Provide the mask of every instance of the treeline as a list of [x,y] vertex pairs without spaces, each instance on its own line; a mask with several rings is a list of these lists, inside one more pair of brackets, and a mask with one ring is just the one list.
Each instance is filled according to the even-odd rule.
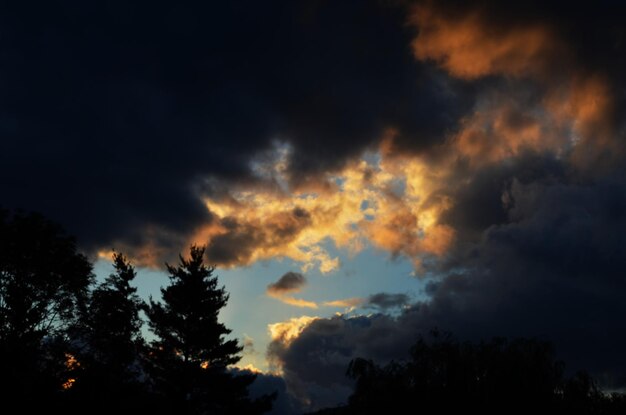
[[[227,367],[239,361],[242,348],[236,340],[226,340],[230,330],[218,321],[218,313],[228,300],[228,295],[213,274],[213,268],[203,264],[203,247],[192,247],[187,258],[181,257],[178,266],[166,265],[171,283],[162,290],[162,299],[145,302],[139,298],[132,283],[136,276],[135,270],[124,255],[117,253],[113,256],[114,271],[104,282],[96,284],[90,262],[77,251],[76,242],[57,225],[39,215],[0,211],[0,368],[2,405],[14,413],[132,413],[175,414],[254,414],[269,411],[275,395],[250,400],[247,390],[255,375],[234,375]],[[141,334],[144,312],[155,340],[148,342]]]
[[585,415],[626,414],[626,396],[621,393],[604,393],[588,373],[581,371],[570,377],[565,376],[564,363],[555,359],[555,354],[551,344],[535,339],[513,339],[495,338],[488,342],[474,343],[457,341],[448,333],[433,331],[429,337],[420,337],[410,351],[410,360],[403,362],[392,362],[384,366],[379,366],[370,360],[356,359],[351,362],[346,374],[355,380],[355,389],[346,406],[318,411],[317,415],[390,414],[402,413],[439,414],[475,413],[491,415],[500,414],[531,414],[535,413]]
[[[77,249],[75,241],[56,224],[36,214],[16,213],[0,210],[0,394],[5,410],[11,413],[97,413],[116,414],[137,413],[168,414],[256,414],[269,411],[276,396],[268,394],[253,400],[248,395],[248,388],[256,375],[230,371],[228,367],[238,362],[242,348],[237,341],[227,339],[230,330],[218,321],[218,313],[228,302],[228,295],[213,274],[214,269],[204,264],[202,247],[192,247],[176,266],[168,265],[169,285],[161,289],[162,299],[145,302],[139,298],[132,283],[136,276],[135,269],[124,255],[117,253],[113,256],[114,271],[104,282],[96,283],[91,264]],[[484,414],[515,414],[543,412],[558,414],[626,414],[626,396],[618,393],[609,394],[600,390],[594,380],[585,371],[566,378],[563,363],[557,361],[550,345],[534,339],[500,340],[478,343],[459,342],[450,335],[434,331],[429,338],[420,338],[410,351],[410,360],[382,365],[363,359],[352,360],[346,374],[355,380],[355,389],[347,405],[318,412],[322,414],[460,413],[469,411]],[[144,320],[148,323],[154,339],[148,342],[141,333]]]

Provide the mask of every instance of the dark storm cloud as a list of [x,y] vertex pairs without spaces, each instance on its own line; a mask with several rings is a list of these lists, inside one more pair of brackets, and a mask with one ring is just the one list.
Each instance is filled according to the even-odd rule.
[[581,183],[568,181],[544,182],[525,182],[515,179],[505,192],[509,222],[485,229],[480,240],[459,249],[449,263],[444,263],[440,271],[449,275],[431,287],[432,301],[428,306],[428,312],[440,326],[446,326],[466,336],[488,336],[493,334],[539,336],[552,340],[563,358],[573,366],[585,368],[616,384],[626,385],[626,363],[620,351],[626,346],[626,325],[622,317],[626,309],[621,295],[626,288],[623,270],[626,265],[625,235],[626,225],[626,185],[621,171],[617,176],[604,177]]
[[267,286],[267,293],[271,295],[281,295],[289,293],[299,292],[306,283],[306,278],[302,274],[295,272],[290,271],[281,276],[278,281],[272,283]]
[[409,303],[410,299],[408,295],[400,293],[387,293],[381,292],[369,296],[363,307],[385,310],[396,308],[399,308]]
[[[389,126],[397,129],[403,137],[411,137],[412,146],[423,147],[441,138],[441,134],[470,104],[441,72],[415,62],[408,47],[413,31],[404,24],[404,10],[375,1],[329,2],[252,1],[207,3],[108,2],[101,4],[78,2],[3,5],[0,15],[0,82],[2,90],[0,108],[2,206],[39,210],[67,226],[87,248],[158,245],[165,250],[181,250],[180,244],[197,227],[212,220],[200,198],[216,186],[206,186],[208,178],[217,178],[217,187],[251,179],[249,165],[252,156],[269,148],[273,140],[289,141],[294,149],[289,169],[293,183],[306,183],[319,171],[335,168],[376,140]],[[226,245],[238,242],[227,238],[213,247],[214,255],[229,257]]]
[[404,314],[397,320],[387,315],[376,314],[368,317],[364,316],[352,317],[337,316],[314,320],[304,330],[292,343],[286,344],[278,339],[269,344],[267,353],[269,360],[282,370],[289,391],[301,402],[311,402],[305,409],[311,411],[344,403],[352,390],[353,382],[345,376],[349,362],[356,357],[374,358],[378,361],[385,362],[395,359],[400,359],[408,355],[408,348],[412,341],[418,339],[415,325],[404,319]]
[[[441,221],[450,225],[457,230],[460,243],[466,240],[475,240],[483,231],[491,226],[505,223],[510,220],[506,202],[508,195],[505,191],[514,179],[525,183],[538,182],[553,182],[564,179],[568,167],[557,159],[551,154],[539,154],[532,152],[524,152],[517,157],[509,160],[504,163],[489,165],[472,174],[470,179],[465,179],[466,185],[457,187],[451,194],[456,203],[442,215]],[[462,180],[461,176],[467,173],[465,166],[458,166],[458,180]]]
[[264,395],[269,395],[273,393],[277,394],[276,400],[273,402],[272,409],[268,414],[283,415],[292,415],[301,414],[303,409],[300,404],[292,395],[288,393],[284,379],[279,376],[266,373],[253,373],[245,369],[233,369],[232,372],[236,375],[246,375],[255,374],[256,378],[249,388],[249,394],[252,399],[258,398]]

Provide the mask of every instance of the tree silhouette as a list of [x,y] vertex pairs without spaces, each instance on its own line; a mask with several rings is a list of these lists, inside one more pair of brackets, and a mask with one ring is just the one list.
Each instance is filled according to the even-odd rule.
[[[181,257],[178,267],[167,265],[171,284],[162,289],[162,302],[143,303],[131,285],[136,275],[133,266],[121,253],[113,256],[115,272],[90,292],[94,279],[90,262],[77,251],[75,242],[57,225],[36,214],[10,213],[0,209],[0,389],[5,407],[25,413],[51,412],[78,413],[91,412],[172,414],[255,414],[270,410],[275,394],[252,400],[248,397],[248,386],[255,380],[255,375],[237,375],[229,367],[239,361],[242,348],[237,341],[226,339],[231,331],[218,321],[219,313],[230,297],[203,261],[204,248],[192,246],[189,258]],[[494,339],[482,343],[459,342],[450,335],[434,331],[429,338],[420,337],[411,349],[409,360],[380,366],[369,360],[354,359],[347,372],[355,381],[355,390],[346,407],[324,409],[320,414],[439,413],[478,411],[482,414],[520,414],[540,411],[556,414],[626,414],[626,395],[618,393],[606,394],[586,372],[579,372],[568,378],[564,375],[564,364],[556,360],[551,344],[533,339]],[[148,347],[141,334],[142,320],[139,312],[144,309],[156,338]]]
[[[0,209],[0,391],[5,406],[26,413],[48,411],[70,413],[94,412],[121,413],[144,411],[155,413],[211,413],[217,414],[260,413],[271,409],[272,395],[252,401],[247,397],[247,389],[255,375],[234,376],[228,366],[238,362],[242,348],[237,341],[225,339],[231,331],[218,321],[218,315],[229,299],[223,287],[218,287],[213,268],[203,265],[203,248],[192,247],[189,260],[182,258],[179,267],[168,266],[171,285],[162,289],[163,303],[151,301],[149,306],[140,300],[131,284],[136,275],[133,266],[121,253],[113,256],[115,272],[93,289],[94,278],[90,262],[77,251],[74,239],[66,235],[59,226],[37,214],[12,213]],[[141,335],[142,320],[139,313],[143,309],[157,338],[148,348]]]
[[37,214],[0,212],[0,368],[5,405],[17,403],[25,407],[32,406],[35,402],[31,398],[36,392],[39,402],[45,404],[62,385],[56,376],[63,366],[59,359],[60,350],[55,346],[66,339],[67,329],[75,319],[78,311],[85,306],[89,287],[93,279],[91,263],[77,251],[74,239],[66,235],[59,226]]
[[139,351],[143,343],[140,330],[142,325],[140,313],[145,304],[136,293],[136,288],[129,285],[136,276],[134,268],[125,256],[116,252],[113,256],[114,272],[92,292],[88,305],[81,314],[78,324],[75,328],[75,356],[80,365],[80,369],[75,368],[77,378],[70,392],[78,399],[85,401],[102,409],[116,410],[126,408],[134,402],[136,407],[143,392],[140,383]]
[[509,340],[498,338],[477,344],[456,342],[451,335],[434,331],[430,339],[420,338],[410,350],[411,359],[405,363],[393,362],[381,367],[370,360],[356,359],[350,363],[347,374],[356,380],[355,390],[347,407],[329,410],[325,413],[365,414],[376,414],[399,411],[406,412],[406,408],[417,408],[424,413],[453,413],[475,411],[485,414],[507,413],[518,414],[541,411],[563,414],[616,414],[624,411],[624,395],[617,394],[607,395],[600,392],[592,378],[582,371],[567,380],[564,376],[564,363],[555,360],[551,344],[533,339],[519,339]]
[[218,321],[218,313],[228,302],[228,295],[223,287],[218,287],[217,277],[213,276],[214,268],[206,266],[203,262],[204,247],[191,246],[189,260],[180,256],[180,264],[176,267],[167,264],[171,284],[162,289],[162,303],[151,300],[147,312],[151,329],[158,338],[151,346],[149,364],[156,391],[172,405],[178,413],[209,413],[213,414],[260,413],[270,409],[272,397],[267,397],[254,401],[247,399],[247,386],[256,378],[252,375],[233,376],[226,367],[239,361],[242,348],[236,340],[224,339],[231,331]]

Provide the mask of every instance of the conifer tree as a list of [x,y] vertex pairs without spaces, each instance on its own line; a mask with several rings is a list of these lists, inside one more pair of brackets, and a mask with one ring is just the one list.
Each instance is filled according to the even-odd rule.
[[204,247],[191,246],[189,259],[180,256],[180,264],[175,267],[167,264],[171,285],[161,289],[163,303],[151,300],[147,310],[150,327],[158,339],[151,345],[149,364],[156,391],[169,402],[174,410],[180,413],[209,413],[214,414],[261,413],[271,408],[271,396],[251,402],[247,395],[247,387],[255,379],[253,375],[234,376],[227,367],[239,361],[242,348],[236,340],[225,338],[231,331],[218,321],[219,312],[227,303],[229,297],[224,288],[218,286],[217,276],[213,276],[214,268],[205,265],[203,259]]
[[134,268],[122,253],[115,253],[113,257],[114,272],[93,291],[89,302],[76,329],[76,339],[78,346],[76,353],[80,367],[72,392],[77,398],[100,404],[101,407],[113,408],[117,405],[127,404],[139,396],[140,382],[139,353],[143,341],[140,332],[142,324],[140,312],[145,305],[136,293],[137,289],[130,285],[136,275]]

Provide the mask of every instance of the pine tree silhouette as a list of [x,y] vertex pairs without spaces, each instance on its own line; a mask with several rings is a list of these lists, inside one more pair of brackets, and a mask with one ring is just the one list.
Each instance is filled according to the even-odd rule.
[[127,409],[133,402],[137,403],[142,393],[140,381],[139,352],[143,343],[141,332],[142,321],[139,313],[145,305],[136,293],[137,289],[129,285],[136,275],[134,268],[125,256],[116,252],[113,257],[115,272],[108,277],[106,281],[93,290],[89,303],[82,314],[75,331],[76,351],[70,357],[76,358],[78,366],[73,369],[75,382],[69,392],[77,399],[85,401],[102,409],[119,410],[123,408]]
[[213,276],[214,268],[206,266],[203,261],[204,247],[191,246],[189,260],[180,256],[180,264],[176,267],[167,264],[171,285],[162,289],[162,303],[151,300],[146,311],[151,329],[158,338],[151,346],[149,356],[149,368],[157,392],[179,413],[208,413],[215,414],[260,413],[270,409],[272,396],[253,401],[247,398],[247,387],[255,379],[253,375],[232,376],[227,367],[239,361],[242,348],[236,340],[229,340],[225,338],[231,331],[218,321],[218,313],[226,304],[229,297],[224,288],[218,286],[218,278]]

